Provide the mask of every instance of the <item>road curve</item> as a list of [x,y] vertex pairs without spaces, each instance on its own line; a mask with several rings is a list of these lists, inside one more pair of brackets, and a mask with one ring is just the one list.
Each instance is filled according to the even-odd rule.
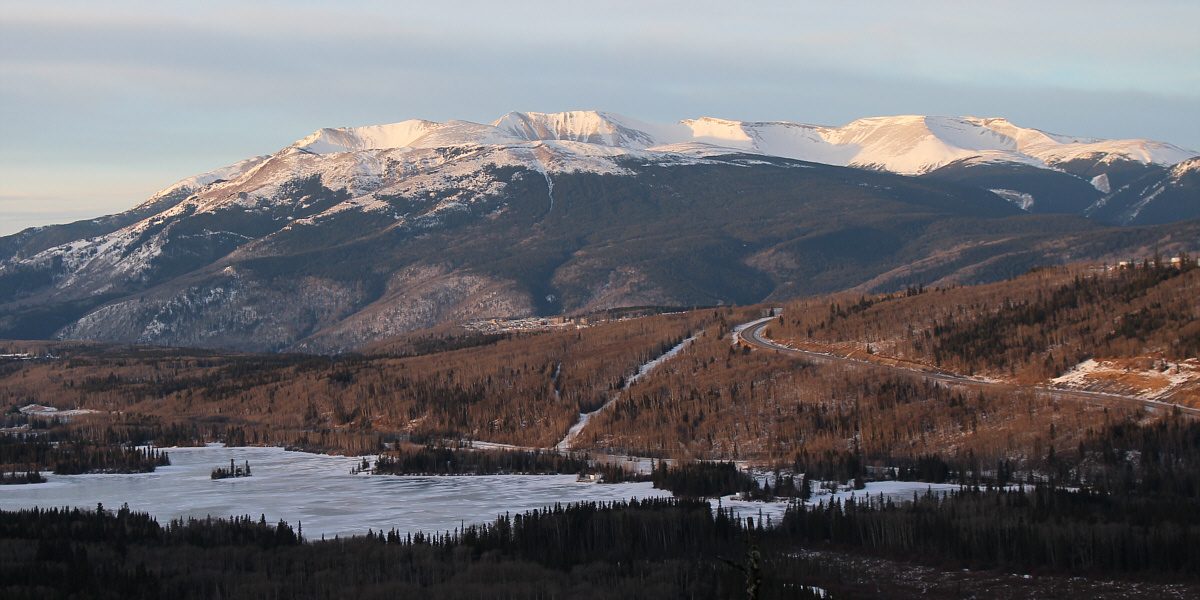
[[796,349],[778,344],[763,336],[763,331],[774,319],[753,322],[740,331],[741,341],[752,346],[806,358],[815,362],[827,364],[847,364],[892,371],[944,383],[985,389],[1014,390],[1024,389],[1037,391],[1056,399],[1064,399],[1101,404],[1118,404],[1139,406],[1151,413],[1159,414],[1176,409],[1183,415],[1193,418],[1200,418],[1200,410],[1159,401],[1115,394],[1034,386],[1023,386],[979,380],[950,374],[931,372],[886,365],[839,356]]

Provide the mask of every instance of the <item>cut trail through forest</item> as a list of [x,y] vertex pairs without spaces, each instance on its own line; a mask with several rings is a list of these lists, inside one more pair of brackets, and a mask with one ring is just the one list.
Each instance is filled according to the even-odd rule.
[[658,366],[676,355],[684,349],[701,334],[697,333],[687,338],[658,357],[642,365],[637,372],[626,380],[621,390],[614,392],[610,399],[603,405],[594,411],[587,413],[580,413],[579,421],[570,428],[566,436],[553,447],[557,450],[570,450],[575,440],[586,426],[589,420],[609,407],[620,398],[621,394],[629,389],[638,380],[652,371]]

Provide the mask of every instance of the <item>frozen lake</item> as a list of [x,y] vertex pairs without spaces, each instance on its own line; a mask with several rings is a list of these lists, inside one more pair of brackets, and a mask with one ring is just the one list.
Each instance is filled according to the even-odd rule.
[[[74,506],[93,508],[99,503],[112,510],[127,502],[131,510],[150,513],[163,524],[176,517],[264,516],[273,524],[282,518],[294,526],[301,521],[306,538],[357,535],[394,528],[402,532],[454,530],[463,523],[483,523],[505,512],[517,513],[559,503],[670,496],[669,492],[653,489],[650,483],[608,484],[579,483],[573,475],[415,477],[350,475],[349,471],[362,459],[289,452],[279,448],[246,447],[242,448],[209,447],[168,449],[172,465],[147,474],[48,475],[44,484],[0,486],[0,509],[13,510],[24,508]],[[239,465],[249,461],[253,476],[246,478],[211,480],[213,467],[228,466],[231,458]]]

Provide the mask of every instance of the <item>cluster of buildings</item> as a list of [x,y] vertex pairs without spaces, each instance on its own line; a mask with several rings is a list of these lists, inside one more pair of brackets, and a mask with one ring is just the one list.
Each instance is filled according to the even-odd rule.
[[513,319],[506,319],[496,318],[484,320],[473,321],[463,324],[462,327],[469,330],[490,333],[516,331],[529,331],[563,329],[581,329],[604,322],[603,320],[586,317],[553,316],[555,317],[533,317]]
[[[1200,258],[1193,259],[1188,257],[1176,256],[1177,257],[1165,258],[1161,259],[1165,266],[1170,266],[1178,268],[1184,266],[1185,262],[1190,266],[1193,262],[1196,266],[1200,266]],[[1126,260],[1120,261],[1115,265],[1110,265],[1108,269],[1119,268],[1136,268],[1146,264],[1153,265],[1157,263],[1152,259],[1146,259],[1142,261],[1132,260]]]

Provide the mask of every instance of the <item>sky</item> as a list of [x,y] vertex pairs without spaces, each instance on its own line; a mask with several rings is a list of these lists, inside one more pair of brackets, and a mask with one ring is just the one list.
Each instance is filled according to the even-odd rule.
[[124,211],[180,179],[280,149],[322,127],[373,125],[413,119],[491,122],[510,111],[604,110],[659,124],[706,116],[738,120],[771,120],[839,126],[861,117],[909,114],[996,116],[1054,133],[1107,138],[1149,138],[1200,150],[1200,1],[817,2],[687,2],[389,1],[219,1],[0,0],[0,237],[31,226],[66,222]]

